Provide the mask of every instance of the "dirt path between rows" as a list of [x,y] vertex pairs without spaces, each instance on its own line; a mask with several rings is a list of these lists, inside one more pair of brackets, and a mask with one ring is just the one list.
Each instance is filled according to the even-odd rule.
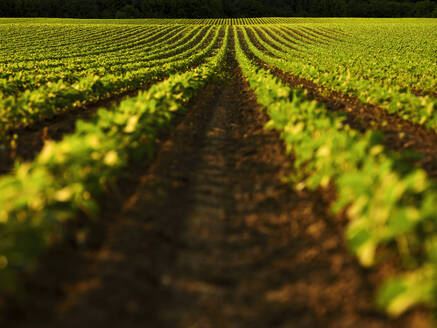
[[[154,162],[145,171],[131,170],[138,177],[132,180],[130,196],[120,199],[121,211],[104,211],[107,228],[106,237],[97,251],[87,251],[87,265],[77,266],[78,277],[66,284],[60,276],[58,283],[63,294],[54,304],[48,303],[37,311],[31,309],[19,312],[7,323],[7,327],[173,327],[227,327],[294,327],[370,328],[389,327],[428,327],[426,316],[418,311],[393,322],[373,310],[371,304],[373,286],[368,280],[368,275],[347,252],[343,243],[343,223],[328,214],[328,204],[319,193],[294,192],[282,179],[291,169],[293,159],[286,155],[281,141],[275,132],[262,129],[267,120],[243,81],[234,59],[228,59],[230,75],[226,83],[212,82],[190,105],[189,111],[161,146]],[[45,299],[33,301],[43,305]]]

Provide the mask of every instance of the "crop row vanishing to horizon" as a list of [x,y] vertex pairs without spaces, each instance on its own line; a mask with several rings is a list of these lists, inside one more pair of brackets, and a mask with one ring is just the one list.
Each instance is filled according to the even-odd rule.
[[[163,129],[171,129],[172,119],[184,113],[191,99],[202,92],[210,81],[224,78],[232,60],[236,62],[253,95],[270,118],[265,128],[278,130],[294,165],[286,179],[294,190],[336,190],[331,206],[334,215],[346,215],[345,240],[349,250],[363,267],[376,267],[385,261],[395,261],[398,272],[384,280],[376,294],[376,305],[395,317],[418,303],[432,307],[437,304],[437,79],[437,19],[347,19],[247,18],[239,19],[172,20],[168,19],[132,20],[0,19],[0,225],[0,291],[7,294],[20,293],[22,275],[32,271],[45,251],[72,236],[67,227],[69,222],[85,217],[92,221],[99,218],[99,196],[110,190],[118,178],[126,174],[132,161],[147,158],[152,160],[155,152],[155,140]],[[53,140],[45,140],[42,150],[24,159],[17,150],[21,134],[31,130],[43,129],[46,124],[67,113],[77,120],[74,131]],[[92,109],[96,113],[82,121],[81,113]],[[83,234],[78,229],[74,236],[79,244]]]

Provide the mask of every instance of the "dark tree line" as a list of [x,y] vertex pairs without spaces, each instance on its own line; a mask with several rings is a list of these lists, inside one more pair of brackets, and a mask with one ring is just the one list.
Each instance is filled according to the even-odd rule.
[[437,0],[422,0],[418,1],[410,0],[0,0],[0,17],[61,17],[84,18],[147,18],[151,17],[176,18],[237,17],[284,16],[339,17],[343,16],[362,17],[437,17]]

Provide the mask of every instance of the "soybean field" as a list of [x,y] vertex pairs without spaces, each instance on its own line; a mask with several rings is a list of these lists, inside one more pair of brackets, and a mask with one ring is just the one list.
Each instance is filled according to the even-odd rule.
[[435,327],[437,311],[437,19],[280,18],[95,20],[0,18],[0,324],[10,327],[337,327]]

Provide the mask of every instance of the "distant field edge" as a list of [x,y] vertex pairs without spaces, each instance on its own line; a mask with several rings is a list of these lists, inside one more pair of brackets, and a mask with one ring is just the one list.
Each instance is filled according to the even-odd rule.
[[123,19],[88,19],[66,18],[47,18],[39,17],[37,18],[0,18],[0,24],[14,24],[18,23],[37,24],[180,24],[233,25],[267,24],[308,23],[337,23],[360,22],[364,21],[374,23],[391,23],[403,22],[414,23],[418,22],[423,23],[430,22],[435,22],[437,18],[365,18],[343,17],[316,18],[314,17],[264,17],[242,18],[217,18],[191,19],[179,18],[181,19],[155,18]]

